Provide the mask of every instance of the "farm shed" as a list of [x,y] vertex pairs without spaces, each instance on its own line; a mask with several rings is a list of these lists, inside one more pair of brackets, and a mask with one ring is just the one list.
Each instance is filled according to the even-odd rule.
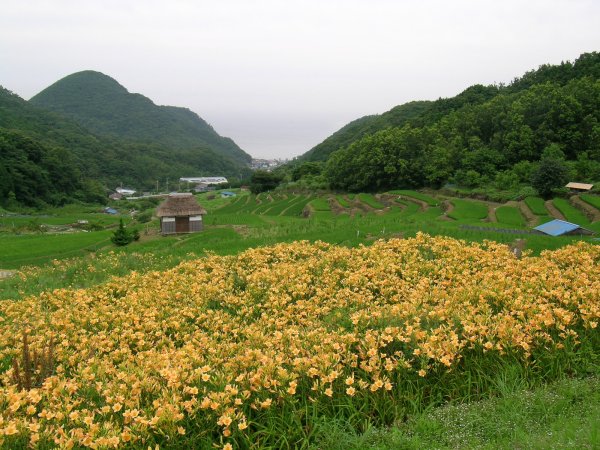
[[564,221],[556,219],[536,227],[533,229],[544,234],[552,236],[573,235],[590,235],[594,234],[594,232],[583,228],[579,225]]
[[202,231],[203,227],[203,222],[202,217],[207,211],[198,204],[194,196],[190,193],[174,193],[169,195],[165,201],[159,205],[156,215],[160,218],[161,234],[190,233]]
[[580,183],[576,182],[569,182],[565,187],[573,192],[588,192],[593,188],[593,184]]
[[[210,186],[206,183],[199,183],[195,185],[194,190],[196,192],[206,192],[210,190],[211,186]],[[214,187],[211,188],[214,189]]]

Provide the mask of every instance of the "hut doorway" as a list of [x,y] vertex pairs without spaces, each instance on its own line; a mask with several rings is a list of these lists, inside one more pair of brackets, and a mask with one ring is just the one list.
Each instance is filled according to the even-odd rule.
[[175,218],[176,220],[175,225],[176,233],[185,233],[190,231],[189,226],[189,218],[187,217],[177,217]]

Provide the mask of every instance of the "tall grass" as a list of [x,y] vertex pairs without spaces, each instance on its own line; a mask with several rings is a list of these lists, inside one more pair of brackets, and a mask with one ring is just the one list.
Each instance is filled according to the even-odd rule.
[[390,428],[364,427],[364,432],[358,432],[344,420],[326,420],[318,425],[313,449],[322,448],[333,450],[393,450],[397,449],[416,450],[428,448],[446,449],[467,448],[489,448],[500,449],[533,448],[541,449],[550,448],[600,448],[600,381],[597,376],[591,378],[562,380],[545,386],[528,389],[516,380],[515,389],[504,389],[498,397],[469,403],[456,402],[421,413],[410,416],[406,422],[397,424]]
[[337,195],[336,198],[336,199],[340,205],[344,208],[350,208],[351,206],[351,205],[345,197],[341,195]]
[[479,202],[461,199],[452,199],[451,202],[454,206],[453,211],[447,215],[456,220],[481,220],[487,218],[488,212],[488,206]]
[[327,199],[322,197],[318,197],[314,199],[309,203],[312,208],[316,211],[330,211],[331,209],[329,205],[329,203]]
[[503,206],[496,208],[495,213],[497,221],[502,224],[519,227],[523,227],[526,225],[525,220],[518,208],[514,207],[506,206]]
[[441,203],[436,199],[430,196],[416,191],[408,190],[393,190],[388,192],[391,194],[396,194],[420,200],[426,203],[430,206],[437,206]]
[[579,225],[589,225],[589,220],[585,214],[578,209],[571,205],[567,200],[560,198],[554,198],[553,201],[554,206],[564,215],[567,221],[575,223]]
[[385,206],[378,201],[377,201],[373,195],[364,193],[362,193],[357,196],[360,201],[365,204],[375,209],[383,209]]
[[581,194],[580,197],[581,199],[597,209],[600,210],[600,196],[596,195],[586,194]]
[[533,214],[540,216],[549,216],[549,213],[545,206],[543,198],[537,197],[526,197],[524,201],[529,208]]

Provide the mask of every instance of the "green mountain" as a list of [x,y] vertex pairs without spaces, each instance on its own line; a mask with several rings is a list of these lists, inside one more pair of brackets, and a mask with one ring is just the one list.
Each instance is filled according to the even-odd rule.
[[198,147],[207,148],[242,164],[251,162],[251,157],[236,145],[231,139],[222,137],[205,121],[188,109],[169,106],[157,106],[149,99],[143,95],[130,93],[114,79],[99,72],[91,71],[82,71],[63,78],[42,91],[29,100],[33,105],[59,113],[73,120],[98,135],[162,145],[172,149],[188,149]]
[[587,78],[600,79],[600,68],[598,52],[584,53],[573,63],[567,61],[557,65],[546,64],[526,73],[521,77],[515,78],[509,86],[492,86],[475,85],[468,88],[456,96],[448,98],[443,98],[433,101],[414,101],[397,106],[382,114],[366,116],[352,121],[298,158],[298,161],[326,161],[333,152],[344,148],[366,136],[391,127],[401,127],[408,124],[414,127],[420,127],[432,125],[451,113],[465,107],[480,105],[491,100],[498,95],[512,94],[527,90],[533,86],[550,82],[562,86],[575,79]]
[[206,175],[222,175],[233,178],[241,178],[251,173],[246,165],[214,151],[204,145],[197,144],[193,147],[175,149],[160,143],[149,143],[95,134],[76,122],[58,113],[39,108],[0,86],[0,204],[5,206],[10,202],[32,206],[63,203],[75,199],[90,201],[102,201],[106,196],[106,188],[113,188],[121,183],[140,189],[151,189],[159,179],[162,186],[167,178],[172,181],[189,174]]
[[429,106],[430,102],[424,101],[417,101],[398,106],[383,114],[366,116],[355,120],[349,123],[319,144],[297,159],[301,161],[324,161],[328,159],[331,154],[338,149],[346,146],[358,139],[366,135],[371,134],[381,129],[394,126],[401,126],[423,113]]
[[[486,187],[493,184],[499,189],[510,189],[521,184],[528,184],[540,170],[542,160],[560,160],[567,176],[583,181],[600,181],[600,52],[582,54],[574,63],[566,61],[558,65],[545,65],[516,79],[509,85],[490,86],[474,85],[455,97],[428,102],[407,103],[379,116],[369,116],[350,123],[318,146],[299,158],[300,162],[326,160],[325,177],[332,188],[353,191],[376,190],[406,187],[440,186],[449,182],[468,187]],[[403,113],[395,123],[392,118],[397,111]]]

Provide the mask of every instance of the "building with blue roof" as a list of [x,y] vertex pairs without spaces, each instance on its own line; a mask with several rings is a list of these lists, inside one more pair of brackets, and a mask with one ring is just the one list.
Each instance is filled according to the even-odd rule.
[[538,226],[533,229],[537,231],[551,236],[576,235],[589,235],[594,234],[593,232],[584,228],[579,225],[561,220],[556,219]]

